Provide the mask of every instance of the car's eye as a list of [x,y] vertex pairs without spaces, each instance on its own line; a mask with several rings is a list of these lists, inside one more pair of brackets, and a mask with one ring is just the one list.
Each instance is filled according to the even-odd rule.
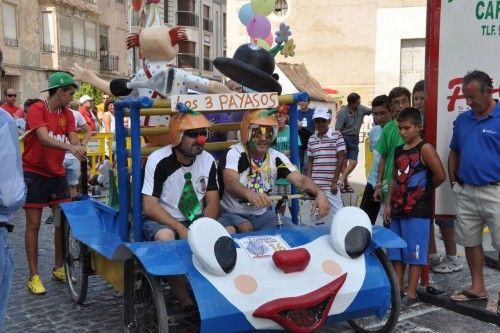
[[370,244],[372,232],[372,226],[368,215],[362,210],[356,207],[343,207],[334,216],[330,230],[330,237],[333,247],[337,253],[347,258],[356,258],[362,255]]
[[231,272],[235,266],[237,257],[236,246],[232,238],[223,226],[215,220],[207,217],[203,217],[196,220],[189,226],[188,237],[188,243],[195,257],[206,271],[214,275],[221,276],[225,275]]

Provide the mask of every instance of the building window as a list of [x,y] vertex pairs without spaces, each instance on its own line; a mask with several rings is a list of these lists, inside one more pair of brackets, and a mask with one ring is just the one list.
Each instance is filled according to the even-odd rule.
[[93,58],[97,58],[96,45],[96,23],[89,21],[85,21],[78,18],[61,15],[59,17],[60,45],[60,53],[71,54],[81,56],[85,56]]
[[278,16],[285,16],[287,13],[288,9],[288,5],[286,0],[278,0],[275,2],[275,6],[274,13]]
[[209,32],[213,32],[213,22],[210,18],[210,6],[204,5],[203,6],[203,30]]
[[164,22],[167,23],[169,22],[169,2],[168,0],[164,0]]
[[183,68],[191,68],[195,69],[199,68],[198,58],[196,55],[196,43],[191,41],[182,41],[178,43],[179,47],[179,52],[177,56],[178,67]]
[[206,71],[213,71],[213,67],[212,62],[210,58],[210,46],[208,45],[204,45],[203,48],[203,57],[204,55],[203,62],[203,70]]
[[43,52],[54,52],[54,21],[53,19],[54,17],[52,12],[43,12],[42,15],[43,31],[43,35],[42,48]]
[[5,2],[2,5],[3,19],[4,43],[9,46],[17,47],[18,45],[17,27],[16,6]]

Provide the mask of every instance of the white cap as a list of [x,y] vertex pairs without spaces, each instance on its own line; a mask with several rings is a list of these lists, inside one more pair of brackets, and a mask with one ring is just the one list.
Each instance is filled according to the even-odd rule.
[[319,107],[315,109],[313,114],[312,119],[320,118],[328,120],[331,119],[331,115],[326,108],[320,107]]
[[79,98],[79,103],[82,104],[86,102],[86,101],[90,101],[94,99],[88,95],[84,95]]

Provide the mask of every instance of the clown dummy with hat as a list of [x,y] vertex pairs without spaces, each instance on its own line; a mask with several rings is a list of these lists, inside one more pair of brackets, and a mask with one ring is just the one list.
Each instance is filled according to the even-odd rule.
[[[216,177],[216,164],[212,155],[202,149],[207,139],[209,123],[201,113],[187,109],[172,117],[170,121],[170,129],[169,133],[171,144],[153,152],[146,161],[143,189],[143,207],[145,218],[143,224],[143,237],[145,241],[163,240],[186,239],[188,234],[188,226],[197,218],[202,216],[217,219],[219,212],[219,195]],[[181,278],[172,278],[173,290],[183,308],[193,307],[193,303],[187,292],[185,281]],[[234,228],[227,231],[234,232]]]
[[[169,28],[164,26],[150,26],[145,28],[139,33],[133,34],[127,38],[127,48],[139,47],[140,58],[144,60],[144,65],[131,80],[121,79],[115,79],[110,82],[100,78],[92,71],[82,68],[75,63],[71,71],[77,80],[88,83],[108,94],[116,96],[125,96],[131,94],[156,98],[167,98],[171,95],[187,94],[189,89],[202,93],[229,93],[229,89],[221,83],[190,74],[183,70],[172,66],[168,63],[175,58],[179,49],[178,42],[188,40],[184,30],[180,27]],[[141,122],[143,126],[169,126],[170,115],[142,117]],[[169,137],[166,135],[157,137],[148,137],[148,142],[152,145],[165,145],[169,143]]]
[[[330,208],[326,195],[311,179],[301,174],[289,160],[286,155],[270,147],[277,135],[278,125],[275,115],[275,111],[263,110],[251,110],[244,113],[240,128],[241,136],[241,143],[231,146],[219,162],[219,180],[222,180],[223,195],[221,201],[221,213],[218,220],[224,227],[233,227],[239,232],[247,232],[255,230],[264,230],[274,228],[276,224],[276,216],[274,212],[268,209],[272,203],[268,195],[272,192],[277,179],[285,179],[298,188],[300,192],[305,192],[316,198],[312,206],[312,214],[318,214],[321,218],[328,213]],[[250,206],[241,203],[241,199],[250,202]]]

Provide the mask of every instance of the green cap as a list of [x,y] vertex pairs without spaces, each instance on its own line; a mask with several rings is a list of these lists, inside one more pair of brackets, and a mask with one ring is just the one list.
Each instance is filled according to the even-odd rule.
[[78,88],[72,76],[64,72],[55,72],[48,77],[48,88],[44,90],[40,91],[43,92],[47,91],[53,88],[55,88],[67,86],[73,86],[76,88]]

